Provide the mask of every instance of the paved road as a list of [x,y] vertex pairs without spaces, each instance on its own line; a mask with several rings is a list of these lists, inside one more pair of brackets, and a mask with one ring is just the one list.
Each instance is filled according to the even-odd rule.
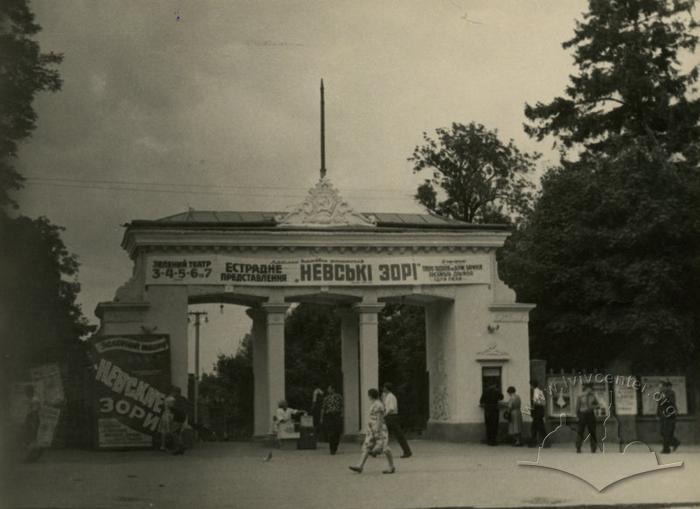
[[[414,458],[397,460],[398,472],[393,475],[382,475],[383,459],[370,460],[363,475],[352,473],[346,467],[357,460],[359,450],[356,444],[342,444],[339,455],[329,456],[326,449],[298,451],[291,448],[274,452],[271,462],[264,462],[268,449],[253,443],[206,443],[179,458],[155,451],[107,452],[65,450],[48,452],[39,463],[14,465],[3,477],[2,507],[61,508],[132,508],[136,509],[175,508],[397,508],[577,505],[581,504],[700,503],[700,447],[684,447],[675,454],[660,456],[662,462],[683,461],[684,467],[643,474],[614,484],[601,493],[573,476],[556,470],[518,466],[517,460],[536,460],[537,449],[413,441]],[[558,466],[575,464],[604,477],[642,465],[648,460],[648,454],[640,451],[628,453],[630,463],[620,466],[620,454],[577,455],[568,448],[556,447],[543,451],[543,458]]]

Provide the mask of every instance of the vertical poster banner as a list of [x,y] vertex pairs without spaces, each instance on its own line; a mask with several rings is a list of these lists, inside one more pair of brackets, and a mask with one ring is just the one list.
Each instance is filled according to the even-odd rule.
[[91,338],[92,352],[95,369],[94,381],[95,385],[95,405],[97,417],[97,436],[99,448],[151,447],[153,440],[153,435],[157,434],[165,396],[170,386],[170,354],[169,335],[139,335],[99,336]]
[[663,390],[662,383],[667,380],[672,383],[671,389],[675,392],[677,415],[684,415],[688,414],[687,403],[686,378],[683,376],[641,376],[642,386],[641,390],[642,406],[642,415],[652,416],[657,414],[657,410],[658,402],[663,398],[661,391]]

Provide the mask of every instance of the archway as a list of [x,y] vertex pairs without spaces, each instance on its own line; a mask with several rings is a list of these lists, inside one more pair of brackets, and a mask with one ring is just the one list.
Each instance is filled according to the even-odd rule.
[[346,432],[359,432],[363,427],[366,400],[359,396],[378,384],[378,314],[390,301],[419,305],[425,309],[426,364],[430,379],[429,435],[462,440],[480,438],[482,417],[478,404],[483,366],[499,368],[504,384],[526,387],[529,379],[527,320],[531,305],[515,303],[515,294],[499,279],[495,254],[509,233],[503,225],[474,225],[430,215],[410,214],[365,214],[354,211],[339,195],[326,178],[321,179],[298,208],[286,214],[241,212],[188,212],[153,221],[136,220],[127,225],[122,244],[134,262],[133,278],[117,291],[113,301],[97,305],[102,327],[97,335],[136,335],[153,330],[167,337],[170,347],[170,374],[173,385],[187,387],[187,305],[216,300],[247,306],[252,325],[255,384],[255,434],[267,433],[271,415],[278,400],[285,397],[285,316],[292,302],[323,302],[341,308],[341,348]]

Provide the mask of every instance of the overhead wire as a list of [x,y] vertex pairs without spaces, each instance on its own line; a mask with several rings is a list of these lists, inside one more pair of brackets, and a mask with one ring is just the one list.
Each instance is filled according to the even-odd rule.
[[[24,181],[26,185],[36,186],[107,191],[153,193],[168,194],[227,196],[234,196],[264,198],[304,198],[306,193],[265,194],[246,192],[239,192],[213,191],[193,189],[168,189],[162,187],[175,186],[171,184],[151,183],[147,185],[155,185],[161,187],[134,187],[125,181],[114,181],[110,184],[105,181],[95,181],[72,179],[52,179],[29,177]],[[262,186],[226,186],[177,184],[176,187],[199,187],[204,189],[209,188],[213,189],[222,188],[234,189],[242,191],[246,189],[304,189],[291,187],[277,186],[266,187]],[[414,196],[406,193],[399,196],[370,196],[345,195],[349,198],[360,200],[405,200]],[[382,192],[393,192],[388,190]]]

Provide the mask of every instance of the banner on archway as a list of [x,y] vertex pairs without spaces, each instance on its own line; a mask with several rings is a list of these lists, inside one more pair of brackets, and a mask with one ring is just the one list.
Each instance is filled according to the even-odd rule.
[[153,441],[153,436],[158,433],[160,418],[163,411],[164,398],[170,386],[170,347],[168,335],[115,335],[111,336],[98,336],[91,339],[92,355],[95,368],[94,385],[94,393],[97,422],[97,445],[101,448],[150,447]]
[[264,255],[257,257],[240,257],[233,254],[213,255],[152,255],[147,257],[146,285],[194,284],[274,286],[354,286],[486,284],[490,283],[490,259],[488,255],[481,254],[433,256],[403,255],[387,256],[275,257]]

